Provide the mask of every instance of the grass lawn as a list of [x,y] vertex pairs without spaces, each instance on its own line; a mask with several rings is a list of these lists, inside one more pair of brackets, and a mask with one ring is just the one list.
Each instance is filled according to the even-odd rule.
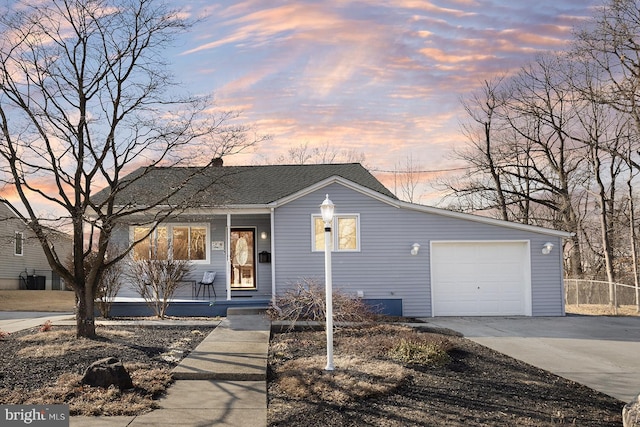
[[29,311],[62,312],[73,312],[75,304],[75,294],[71,291],[30,290],[0,290],[0,311]]
[[636,306],[634,305],[623,305],[617,308],[615,314],[612,306],[600,304],[586,304],[574,305],[566,304],[565,309],[567,314],[593,315],[596,316],[611,316],[615,315],[622,316],[640,316]]

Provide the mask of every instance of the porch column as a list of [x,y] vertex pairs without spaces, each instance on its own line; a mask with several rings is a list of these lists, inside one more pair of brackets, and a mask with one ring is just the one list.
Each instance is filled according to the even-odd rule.
[[276,263],[275,248],[275,236],[274,231],[275,227],[274,222],[274,208],[270,208],[270,221],[271,249],[271,270],[272,292],[272,302],[275,303],[276,293],[276,272],[275,267]]
[[227,223],[225,241],[226,239],[225,246],[227,248],[226,253],[226,260],[225,264],[226,272],[226,290],[227,300],[231,300],[231,255],[232,257],[230,245],[231,242],[230,238],[231,220],[231,215],[229,212],[227,215]]

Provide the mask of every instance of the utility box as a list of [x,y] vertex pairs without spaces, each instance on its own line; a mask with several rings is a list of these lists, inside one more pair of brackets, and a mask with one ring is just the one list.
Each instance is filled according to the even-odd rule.
[[27,289],[32,290],[45,290],[46,288],[46,276],[30,275],[28,276],[27,277]]

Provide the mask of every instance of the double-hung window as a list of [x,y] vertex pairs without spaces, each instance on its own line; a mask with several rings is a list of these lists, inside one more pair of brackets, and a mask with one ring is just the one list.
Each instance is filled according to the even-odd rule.
[[[360,250],[359,219],[359,214],[340,214],[334,216],[333,221],[331,235],[332,243],[331,245],[332,251],[349,251],[356,252]],[[313,251],[324,251],[325,247],[325,239],[324,222],[320,215],[312,215],[313,225],[313,234],[312,238],[313,244]]]
[[164,224],[151,231],[151,227],[133,227],[132,236],[134,242],[138,242],[133,249],[133,256],[134,260],[145,260],[152,259],[165,260],[170,259],[175,260],[204,261],[208,261],[207,246],[208,226],[200,224]]

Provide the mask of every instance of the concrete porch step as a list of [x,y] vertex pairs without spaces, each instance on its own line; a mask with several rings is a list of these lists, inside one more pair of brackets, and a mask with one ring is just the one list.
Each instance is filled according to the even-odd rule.
[[254,307],[229,307],[227,310],[227,316],[240,315],[264,315],[269,306],[256,306]]

